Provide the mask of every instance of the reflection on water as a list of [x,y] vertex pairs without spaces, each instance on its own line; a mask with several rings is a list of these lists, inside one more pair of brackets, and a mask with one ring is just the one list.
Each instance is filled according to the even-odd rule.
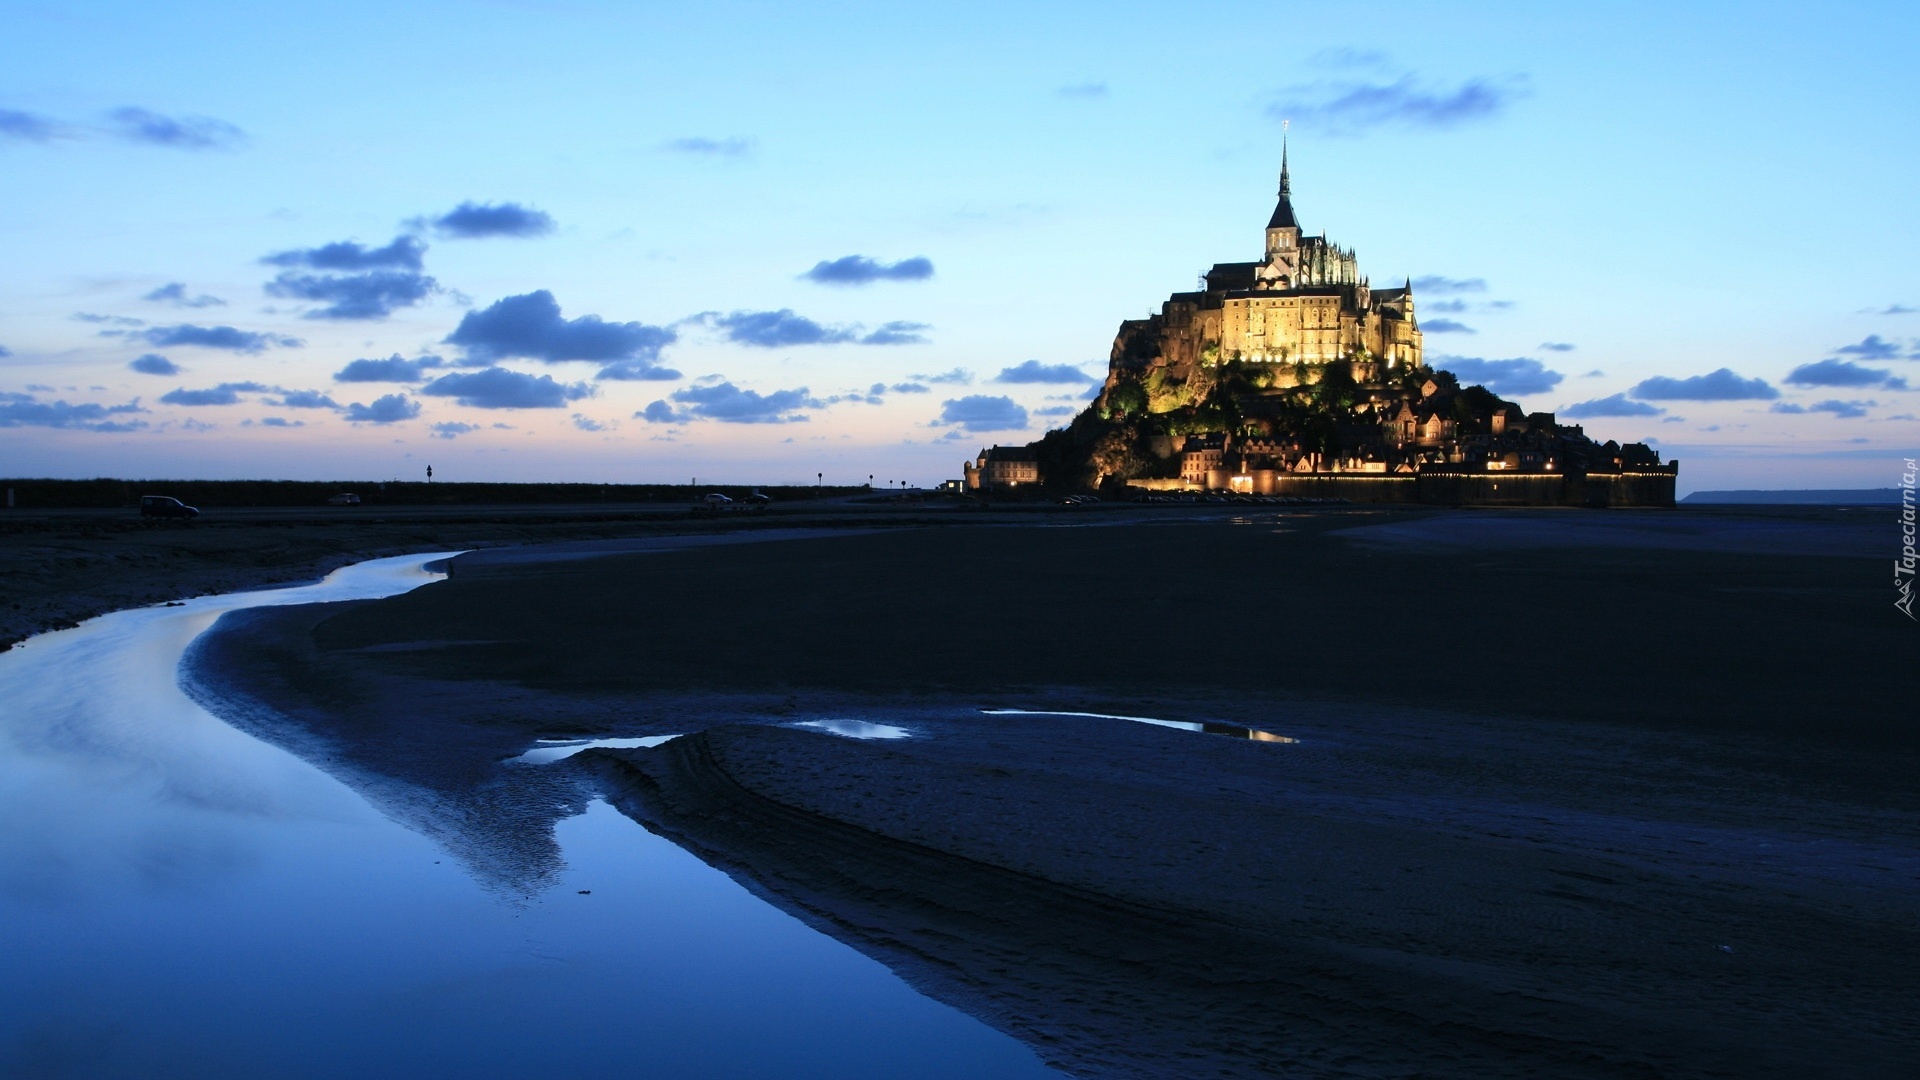
[[832,734],[855,739],[900,739],[909,737],[911,733],[907,729],[895,726],[847,719],[830,719],[824,720],[799,722],[793,726],[820,730]]
[[1068,716],[1121,720],[1188,731],[1199,732],[1261,742],[1297,744],[1297,739],[1247,727],[1210,722],[1188,722],[1136,716],[1075,711],[984,708],[979,712],[990,715]]
[[0,969],[0,1076],[612,1076],[1051,1076],[1023,1045],[914,992],[880,966],[763,903],[710,867],[595,801],[553,825],[565,861],[551,890],[510,904],[477,885],[442,848],[375,811],[361,795],[293,754],[238,732],[198,707],[174,682],[183,650],[222,613],[245,607],[387,596],[434,580],[426,554],[359,564],[306,588],[218,597],[116,613],[0,654]]
[[645,748],[657,746],[680,736],[675,734],[632,738],[614,738],[591,740],[537,740],[541,745],[518,756],[508,760],[507,764],[547,764],[567,758],[587,749],[600,748]]

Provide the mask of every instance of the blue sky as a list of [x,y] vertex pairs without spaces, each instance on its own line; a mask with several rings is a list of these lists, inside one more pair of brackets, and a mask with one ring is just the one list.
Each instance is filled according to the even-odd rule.
[[825,4],[345,3],[323,5],[0,3],[0,472],[17,475],[393,477],[631,481],[941,480],[982,444],[1030,441],[1087,399],[1120,319],[1145,315],[1212,262],[1256,257],[1271,204],[1282,118],[1291,120],[1296,205],[1306,226],[1352,247],[1376,283],[1416,278],[1429,355],[1537,408],[1576,414],[1599,438],[1650,439],[1683,461],[1682,488],[1888,485],[1920,440],[1920,212],[1911,196],[1920,82],[1909,56],[1920,18],[1913,4],[1477,5]]

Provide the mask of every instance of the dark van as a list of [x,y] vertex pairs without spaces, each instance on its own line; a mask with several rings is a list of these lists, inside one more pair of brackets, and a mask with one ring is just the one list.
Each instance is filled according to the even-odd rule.
[[182,503],[177,499],[165,496],[150,495],[141,497],[140,512],[143,517],[175,518],[190,519],[198,516],[200,512],[197,508]]

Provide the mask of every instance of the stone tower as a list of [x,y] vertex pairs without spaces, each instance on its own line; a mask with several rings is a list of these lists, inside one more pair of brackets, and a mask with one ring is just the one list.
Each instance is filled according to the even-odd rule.
[[1299,274],[1301,230],[1291,204],[1290,180],[1286,147],[1283,140],[1283,159],[1279,183],[1278,202],[1266,228],[1266,260],[1261,277],[1271,283],[1270,287],[1291,288],[1298,280]]

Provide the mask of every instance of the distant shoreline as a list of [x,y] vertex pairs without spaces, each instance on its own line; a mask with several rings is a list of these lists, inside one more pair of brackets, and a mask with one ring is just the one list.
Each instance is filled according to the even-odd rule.
[[1900,491],[1896,487],[1869,489],[1748,489],[1696,491],[1682,498],[1679,503],[1687,505],[1814,505],[1837,506],[1875,506],[1900,504]]

